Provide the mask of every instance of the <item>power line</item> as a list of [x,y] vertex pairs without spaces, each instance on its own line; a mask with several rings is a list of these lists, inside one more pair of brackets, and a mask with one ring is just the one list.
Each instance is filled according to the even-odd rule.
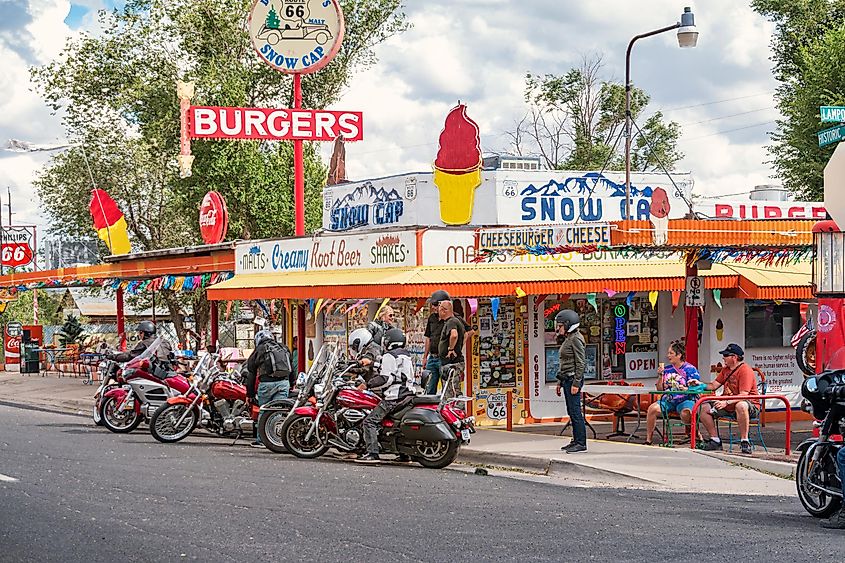
[[766,95],[772,95],[772,92],[761,92],[761,93],[737,97],[703,103],[667,109],[662,110],[667,112],[706,106],[712,105],[756,97]]
[[774,119],[769,121],[760,123],[742,127],[727,130],[719,131],[709,134],[691,138],[687,139],[682,139],[686,142],[705,138],[714,136],[733,132],[762,126],[772,124],[777,122]]
[[711,122],[750,114],[768,110],[774,109],[774,106],[769,106],[763,108],[722,116],[690,123],[682,124],[680,125],[683,127]]

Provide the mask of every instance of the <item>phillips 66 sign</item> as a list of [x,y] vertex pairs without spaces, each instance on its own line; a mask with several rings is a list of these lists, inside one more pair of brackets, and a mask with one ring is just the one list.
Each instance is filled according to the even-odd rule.
[[13,267],[15,268],[27,266],[33,263],[35,254],[35,226],[2,227],[2,244],[0,247],[0,253],[2,256],[2,265],[5,267]]
[[280,72],[295,74],[314,72],[324,67],[336,54],[341,46],[344,30],[344,22],[342,12],[336,0],[256,0],[250,13],[249,26],[249,35],[253,46],[262,60]]

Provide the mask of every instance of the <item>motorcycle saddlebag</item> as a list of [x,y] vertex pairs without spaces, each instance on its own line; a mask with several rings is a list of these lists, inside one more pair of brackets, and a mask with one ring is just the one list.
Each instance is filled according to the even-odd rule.
[[456,439],[455,433],[451,431],[449,427],[438,412],[434,410],[421,408],[412,408],[403,416],[400,427],[403,435],[406,439],[413,441],[437,441],[446,440],[450,441]]

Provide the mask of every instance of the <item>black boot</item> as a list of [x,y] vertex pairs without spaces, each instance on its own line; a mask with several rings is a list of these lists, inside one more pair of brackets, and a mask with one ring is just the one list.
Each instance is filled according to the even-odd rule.
[[823,528],[832,529],[845,529],[845,505],[840,510],[829,519],[825,521],[821,524]]

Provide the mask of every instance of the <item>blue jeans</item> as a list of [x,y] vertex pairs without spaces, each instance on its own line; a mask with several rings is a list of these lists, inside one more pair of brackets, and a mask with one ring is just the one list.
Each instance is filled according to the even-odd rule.
[[256,398],[258,405],[260,406],[276,400],[287,399],[290,387],[290,384],[288,380],[276,381],[260,382],[257,389]]
[[572,379],[565,379],[562,385],[568,413],[571,423],[573,438],[574,442],[581,445],[586,446],[586,425],[581,406],[581,398],[580,387],[578,393],[574,394],[571,393]]
[[426,388],[426,394],[432,395],[436,394],[440,377],[441,360],[438,356],[429,354],[425,368],[431,373]]
[[838,452],[836,458],[839,471],[839,475],[842,485],[843,491],[843,495],[845,495],[845,447],[841,447]]

